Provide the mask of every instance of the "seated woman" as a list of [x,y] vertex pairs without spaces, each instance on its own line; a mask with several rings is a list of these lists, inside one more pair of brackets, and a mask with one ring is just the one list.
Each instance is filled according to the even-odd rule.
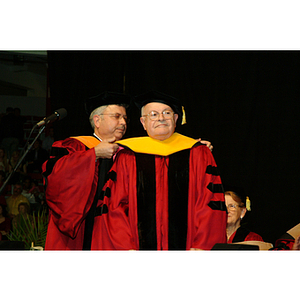
[[246,241],[259,241],[263,242],[263,238],[258,234],[252,232],[245,227],[241,225],[241,221],[244,217],[247,211],[250,210],[250,202],[249,198],[244,196],[242,192],[237,193],[237,191],[231,191],[229,190],[225,192],[225,201],[227,208],[228,212],[227,223],[227,243],[236,243]]

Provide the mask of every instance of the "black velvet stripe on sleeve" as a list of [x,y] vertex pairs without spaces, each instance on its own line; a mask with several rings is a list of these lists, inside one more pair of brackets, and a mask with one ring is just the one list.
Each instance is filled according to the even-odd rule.
[[100,216],[103,214],[109,213],[108,212],[108,208],[106,204],[105,204],[101,206],[96,208],[95,211],[95,217]]
[[52,147],[51,152],[51,156],[55,156],[54,157],[49,159],[46,164],[46,169],[44,173],[43,171],[43,176],[46,178],[51,174],[55,164],[58,160],[64,156],[69,154],[68,150],[64,148]]
[[155,156],[146,154],[136,153],[136,158],[137,174],[137,205],[138,221],[139,243],[139,250],[157,250],[156,222],[156,196],[155,173]]
[[105,184],[110,178],[112,181],[116,181],[117,177],[117,175],[115,171],[111,170],[106,176],[105,179]]
[[227,211],[226,205],[224,201],[212,201],[214,200],[210,201],[208,205],[211,209],[216,210],[224,211],[228,212]]
[[189,165],[190,149],[178,152],[169,156],[169,168],[168,172],[169,184],[169,230],[169,237],[168,241],[169,245],[169,250],[186,250],[187,225],[188,205],[188,197],[189,175]]
[[208,165],[206,169],[206,173],[209,174],[217,176],[220,175],[218,168],[216,166]]
[[[214,210],[227,211],[227,209],[224,201],[213,201],[213,200],[209,202],[208,206],[212,209]],[[224,193],[224,189],[222,184],[214,184],[211,182],[210,182],[207,187],[212,193]]]
[[211,182],[210,182],[207,187],[212,193],[224,193],[224,189],[222,184],[214,184]]

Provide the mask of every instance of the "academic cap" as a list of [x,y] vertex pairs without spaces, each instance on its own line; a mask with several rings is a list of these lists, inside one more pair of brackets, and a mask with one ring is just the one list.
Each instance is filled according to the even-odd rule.
[[95,96],[89,97],[91,98],[86,99],[85,104],[85,109],[87,114],[90,115],[92,111],[101,106],[106,105],[117,105],[124,104],[129,106],[131,101],[131,96],[120,93],[112,92],[105,91],[105,92],[99,94]]
[[147,92],[134,97],[134,102],[139,109],[140,109],[147,104],[153,102],[157,102],[165,104],[171,107],[176,114],[178,114],[178,124],[182,124],[182,119],[185,119],[184,111],[182,106],[179,100],[172,96],[167,95],[163,93],[153,90],[148,92]]
[[248,196],[246,196],[245,190],[241,187],[236,186],[224,185],[224,191],[231,191],[235,193],[241,200],[245,205],[248,211],[250,211],[251,210],[250,205],[250,200]]

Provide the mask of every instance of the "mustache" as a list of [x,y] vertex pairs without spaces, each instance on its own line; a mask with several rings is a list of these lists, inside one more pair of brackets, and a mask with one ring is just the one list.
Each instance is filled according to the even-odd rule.
[[168,125],[167,121],[165,120],[157,120],[158,124],[154,127],[156,127],[160,125]]
[[126,130],[126,126],[125,125],[121,125],[116,128],[119,130]]

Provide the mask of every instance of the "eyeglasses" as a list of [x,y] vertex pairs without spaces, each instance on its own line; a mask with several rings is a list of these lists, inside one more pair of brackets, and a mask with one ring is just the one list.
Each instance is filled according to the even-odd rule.
[[147,117],[148,116],[150,120],[155,121],[153,120],[158,120],[160,115],[162,114],[165,120],[168,120],[172,118],[174,114],[174,112],[172,111],[166,110],[160,113],[156,111],[152,111],[149,113],[145,115],[143,115],[143,117]]
[[231,204],[227,205],[227,210],[235,210],[239,207],[241,207],[241,206],[234,204]]
[[117,113],[113,114],[99,114],[102,115],[107,115],[111,117],[112,118],[113,118],[118,121],[123,118],[126,123],[129,123],[129,119],[127,115],[124,115]]

